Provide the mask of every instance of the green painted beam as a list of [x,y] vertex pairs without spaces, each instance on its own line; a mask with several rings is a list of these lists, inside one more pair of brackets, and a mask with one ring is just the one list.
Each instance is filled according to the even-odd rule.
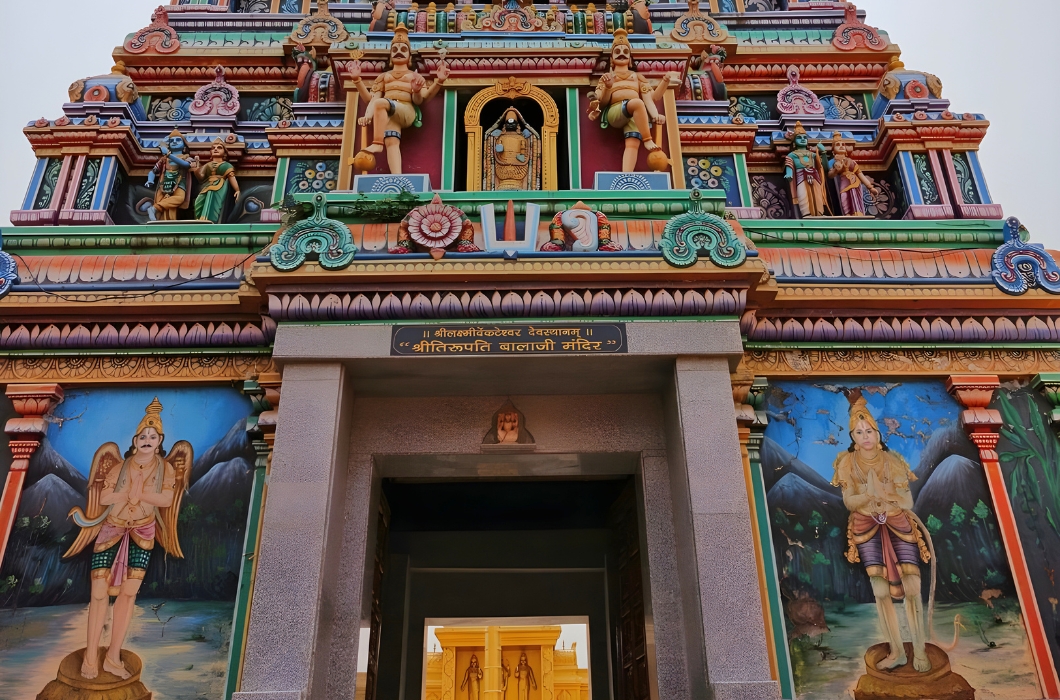
[[884,247],[895,244],[905,247],[951,248],[995,248],[1004,242],[1004,222],[999,220],[960,219],[932,221],[857,219],[824,219],[806,220],[740,220],[746,235],[759,247],[786,247],[819,244],[828,245]]
[[272,241],[280,224],[196,224],[189,222],[176,222],[142,225],[23,227],[3,227],[3,244],[5,252],[23,255],[64,255],[172,253],[217,253],[250,254],[260,250]]
[[751,207],[755,206],[751,192],[749,174],[746,162],[746,154],[738,153],[734,154],[735,168],[743,207]]
[[567,87],[566,92],[566,103],[569,171],[570,189],[581,189],[580,136],[580,114],[577,87]]
[[456,140],[458,132],[462,133],[463,130],[458,128],[457,119],[458,96],[456,90],[445,90],[444,97],[443,139],[442,150],[442,181],[440,187],[441,191],[451,191],[455,188],[456,168]]

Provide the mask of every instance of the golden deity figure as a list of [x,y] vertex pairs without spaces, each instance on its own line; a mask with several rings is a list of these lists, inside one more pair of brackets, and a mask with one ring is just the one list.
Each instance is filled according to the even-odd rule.
[[858,163],[850,157],[854,146],[843,140],[840,132],[833,132],[832,158],[829,162],[828,176],[835,179],[842,213],[847,216],[866,216],[865,191],[877,196],[879,192],[871,178],[863,173]]
[[907,661],[894,601],[903,599],[913,650],[913,668],[922,673],[932,670],[925,646],[930,634],[926,627],[921,592],[920,561],[928,562],[931,558],[922,524],[913,511],[913,498],[908,484],[916,479],[905,460],[887,447],[860,391],[850,395],[849,431],[851,442],[850,447],[835,460],[832,484],[841,488],[845,505],[850,512],[847,535],[849,546],[846,556],[851,563],[861,563],[869,575],[878,613],[891,652],[875,665],[881,672],[904,666]]
[[161,418],[162,406],[156,397],[147,408],[123,457],[116,443],[107,442],[96,451],[91,464],[86,509],[76,507],[69,512],[81,531],[63,557],[73,557],[93,542],[91,565],[91,590],[88,617],[87,643],[80,674],[87,679],[95,679],[100,673],[100,643],[110,596],[116,596],[113,608],[110,645],[102,661],[103,670],[124,679],[131,678],[121,659],[121,650],[133,613],[136,595],[143,580],[157,540],[171,557],[184,558],[177,535],[177,518],[193,460],[192,446],[186,441],[176,441],[168,456],[163,444],[165,435]]
[[468,700],[481,700],[481,686],[484,675],[484,670],[480,667],[477,655],[472,654],[468,667],[465,672],[460,688],[462,691],[466,686]]
[[520,654],[519,662],[514,672],[514,676],[517,682],[517,700],[530,700],[532,687],[535,691],[538,686],[532,667],[529,664],[527,654],[524,652]]
[[484,141],[483,156],[485,161],[483,169],[483,190],[541,190],[541,140],[538,132],[528,125],[516,107],[509,107],[487,132]]
[[651,132],[652,124],[664,124],[666,119],[658,111],[656,104],[669,86],[671,76],[668,72],[654,89],[647,78],[636,72],[632,65],[632,48],[624,29],[616,29],[610,53],[611,70],[600,78],[590,105],[589,119],[600,118],[601,127],[605,128],[609,126],[622,129],[625,141],[622,163],[622,172],[633,172],[636,167],[641,142],[649,152],[660,151],[661,147],[653,141]]
[[389,168],[392,174],[402,174],[402,162],[400,146],[403,129],[420,125],[420,113],[419,106],[429,101],[438,93],[449,74],[448,64],[443,60],[439,61],[434,81],[429,85],[424,77],[410,67],[412,53],[407,30],[404,24],[398,24],[391,42],[390,57],[391,69],[379,75],[369,89],[362,80],[360,61],[355,61],[349,71],[361,98],[367,104],[364,116],[357,121],[361,126],[373,124],[373,142],[365,148],[368,153],[377,154],[386,151]]

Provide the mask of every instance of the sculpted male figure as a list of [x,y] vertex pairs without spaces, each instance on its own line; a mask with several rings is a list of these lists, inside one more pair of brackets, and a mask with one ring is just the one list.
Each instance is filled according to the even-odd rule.
[[524,651],[520,656],[519,663],[515,670],[514,675],[517,680],[517,700],[530,700],[531,687],[536,690],[537,686],[536,679],[533,671],[528,662],[528,657]]
[[480,666],[476,655],[472,654],[470,661],[469,666],[466,670],[460,688],[462,691],[467,686],[468,700],[480,700],[481,696],[481,683],[484,673]]
[[402,174],[402,164],[400,146],[403,129],[419,125],[419,113],[417,107],[431,100],[438,92],[449,75],[448,65],[443,61],[439,62],[435,80],[428,86],[424,77],[409,67],[411,59],[411,48],[406,27],[400,23],[395,31],[391,45],[390,58],[392,69],[381,74],[374,82],[370,90],[362,82],[360,63],[355,61],[349,72],[358,90],[359,95],[367,104],[365,115],[357,121],[362,125],[373,124],[373,141],[365,150],[375,154],[382,153],[385,147],[390,173]]
[[647,78],[635,72],[631,66],[632,50],[625,29],[616,29],[611,50],[611,71],[601,77],[595,92],[595,104],[590,111],[589,118],[601,117],[601,127],[612,126],[623,130],[625,142],[622,164],[623,173],[635,171],[641,141],[649,153],[662,148],[651,139],[652,124],[663,124],[666,120],[658,111],[655,101],[661,98],[670,83],[670,74],[666,74],[654,91]]

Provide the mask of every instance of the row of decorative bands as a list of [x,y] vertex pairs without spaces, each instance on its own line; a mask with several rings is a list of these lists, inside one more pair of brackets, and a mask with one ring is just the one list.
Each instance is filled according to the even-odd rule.
[[1007,316],[985,317],[928,317],[915,319],[910,317],[884,317],[756,318],[756,311],[748,311],[741,320],[742,331],[749,340],[768,342],[776,341],[789,342],[801,341],[822,342],[958,342],[971,343],[994,342],[1060,342],[1060,317],[1049,316],[1024,318]]
[[234,354],[65,356],[30,357],[0,356],[0,382],[122,383],[129,382],[221,382],[251,379],[263,373],[276,371],[271,356],[264,354]]
[[956,373],[991,373],[1006,377],[1027,376],[1050,371],[1060,366],[1060,349],[1041,350],[984,349],[830,350],[759,350],[752,347],[744,352],[744,367],[753,374],[766,376],[841,375],[875,376],[886,375],[946,376]]
[[5,325],[0,332],[0,350],[67,349],[125,349],[229,347],[261,347],[270,345],[275,336],[276,322],[268,316],[263,316],[260,324],[217,322],[168,323],[66,324],[61,327],[54,324]]
[[574,318],[588,316],[651,317],[728,316],[741,314],[746,304],[746,289],[727,289],[575,289],[550,291],[533,290],[491,291],[388,292],[376,293],[313,293],[269,294],[269,314],[277,321],[413,320],[426,319],[503,318]]

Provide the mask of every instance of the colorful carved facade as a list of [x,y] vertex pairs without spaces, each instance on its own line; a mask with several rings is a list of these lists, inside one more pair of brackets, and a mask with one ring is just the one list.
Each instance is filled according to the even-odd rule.
[[[74,81],[65,104],[23,129],[37,157],[24,200],[0,238],[0,480],[0,698],[194,697],[527,700],[1003,698],[1060,699],[1060,480],[1060,265],[990,193],[977,153],[990,125],[976,105],[951,105],[938,76],[905,66],[891,38],[850,2],[780,0],[462,5],[248,0],[172,0],[119,42],[111,73]],[[556,641],[578,619],[577,648]]]

